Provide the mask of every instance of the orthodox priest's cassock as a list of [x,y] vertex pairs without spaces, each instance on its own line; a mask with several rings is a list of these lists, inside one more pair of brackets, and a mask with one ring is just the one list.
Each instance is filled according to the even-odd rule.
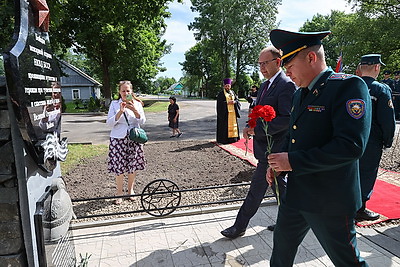
[[216,139],[217,143],[226,144],[232,143],[237,141],[240,139],[239,134],[239,130],[237,118],[240,118],[239,112],[240,108],[240,104],[238,99],[234,92],[230,89],[230,85],[228,91],[226,84],[224,90],[222,90],[217,96],[217,132]]

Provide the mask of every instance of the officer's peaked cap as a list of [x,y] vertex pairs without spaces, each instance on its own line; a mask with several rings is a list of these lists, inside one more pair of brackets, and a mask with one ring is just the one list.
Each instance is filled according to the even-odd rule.
[[292,32],[279,29],[275,29],[270,32],[270,39],[273,45],[277,48],[282,50],[283,54],[282,56],[283,64],[287,63],[295,57],[297,53],[306,48],[316,45],[320,45],[325,37],[331,33],[331,31],[315,32]]
[[381,55],[379,54],[370,54],[362,56],[360,61],[360,65],[369,65],[380,64],[385,66],[381,59]]

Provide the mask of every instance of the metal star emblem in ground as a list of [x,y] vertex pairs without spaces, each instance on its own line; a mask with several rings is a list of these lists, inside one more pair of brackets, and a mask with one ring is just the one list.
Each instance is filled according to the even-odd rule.
[[32,3],[33,12],[34,10],[35,20],[37,17],[36,26],[42,30],[40,31],[48,32],[49,28],[49,18],[50,18],[49,14],[50,14],[48,6],[46,0],[30,0],[31,5]]

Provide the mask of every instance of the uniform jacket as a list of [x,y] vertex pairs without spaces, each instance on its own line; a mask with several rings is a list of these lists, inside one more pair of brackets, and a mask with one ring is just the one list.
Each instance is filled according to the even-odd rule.
[[112,128],[110,133],[110,137],[117,138],[124,138],[127,134],[128,130],[131,128],[136,127],[140,128],[140,125],[145,123],[146,119],[143,108],[142,104],[138,101],[134,101],[134,105],[136,109],[140,115],[140,119],[137,119],[132,111],[126,108],[125,113],[129,122],[129,126],[123,114],[117,121],[115,117],[118,112],[119,112],[120,108],[121,99],[115,100],[110,103],[110,105],[107,119],[106,124]]
[[353,215],[361,206],[361,200],[360,183],[358,167],[358,160],[362,155],[365,149],[369,135],[371,120],[371,101],[366,84],[362,79],[352,75],[336,74],[329,68],[320,78],[305,98],[301,102],[301,90],[297,90],[293,98],[293,104],[287,146],[288,155],[293,171],[289,172],[286,199],[286,203],[292,207],[304,211],[329,215]]
[[372,104],[372,120],[370,136],[368,142],[374,143],[386,148],[391,147],[395,131],[396,125],[394,113],[394,109],[392,101],[391,91],[388,85],[377,82],[374,78],[365,76],[361,78],[366,82],[368,87],[371,98]]
[[395,90],[394,89],[395,84],[393,79],[389,78],[390,79],[383,79],[382,78],[381,83],[387,84],[391,90]]
[[[276,113],[276,117],[270,122],[268,122],[268,133],[272,135],[273,143],[272,152],[276,152],[280,150],[287,134],[290,117],[290,112],[293,95],[296,89],[294,83],[287,77],[282,70],[273,81],[268,90],[263,96],[262,99],[260,99],[265,86],[266,82],[263,83],[258,91],[257,100],[256,105],[269,105],[273,107]],[[253,145],[254,155],[258,160],[266,160],[267,140],[262,121],[259,119],[254,130],[255,133]]]

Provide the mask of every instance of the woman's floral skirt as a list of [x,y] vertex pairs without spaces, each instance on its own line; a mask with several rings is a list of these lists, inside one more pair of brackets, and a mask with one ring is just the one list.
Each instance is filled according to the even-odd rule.
[[143,145],[138,143],[131,140],[127,137],[123,138],[114,138],[110,137],[109,151],[108,160],[108,171],[117,175],[125,173],[132,173],[137,170],[141,170],[145,169],[146,163],[144,154]]

